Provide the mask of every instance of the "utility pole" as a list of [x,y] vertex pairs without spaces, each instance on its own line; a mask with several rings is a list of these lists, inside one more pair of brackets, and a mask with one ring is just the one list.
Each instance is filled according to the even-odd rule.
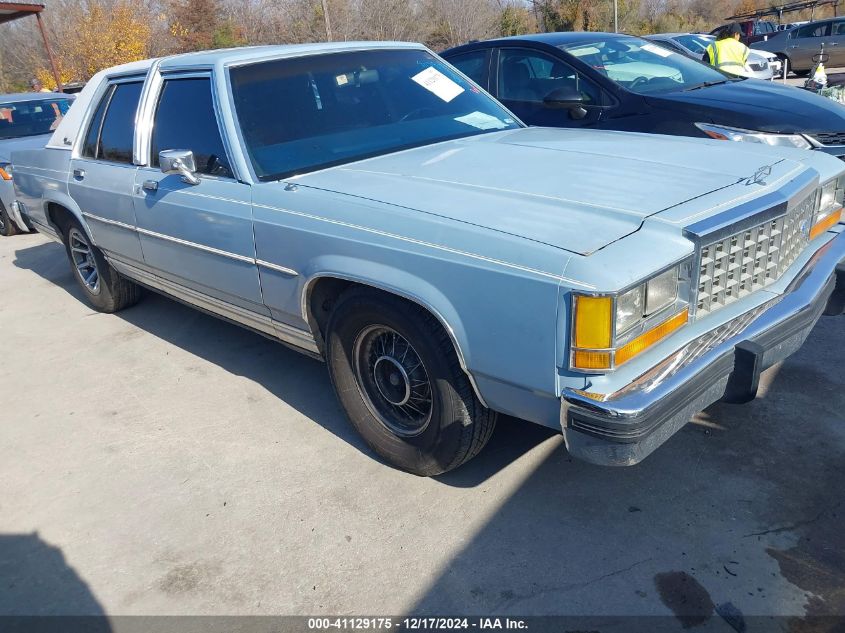
[[618,0],[614,0],[614,32],[618,34]]
[[322,8],[324,17],[326,34],[327,41],[333,41],[332,31],[327,0],[322,0]]

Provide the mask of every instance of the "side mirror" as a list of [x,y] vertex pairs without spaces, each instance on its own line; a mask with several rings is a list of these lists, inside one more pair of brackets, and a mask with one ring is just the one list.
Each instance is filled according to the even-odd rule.
[[200,179],[196,174],[196,163],[192,150],[164,150],[159,153],[160,170],[165,174],[177,174],[182,176],[183,182],[192,185],[196,185],[200,183]]
[[580,91],[570,85],[555,89],[544,97],[543,102],[545,107],[552,108],[569,109],[571,115],[573,119],[582,119],[587,115],[587,111],[583,106],[584,98]]

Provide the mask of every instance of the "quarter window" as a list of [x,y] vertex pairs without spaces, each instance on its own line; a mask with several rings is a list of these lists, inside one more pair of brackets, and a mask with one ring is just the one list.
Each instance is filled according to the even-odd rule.
[[230,178],[232,174],[218,126],[212,99],[210,80],[206,78],[186,78],[165,80],[156,112],[152,142],[151,165],[159,166],[159,152],[165,150],[191,150],[194,154],[198,173]]
[[142,82],[129,83],[118,84],[114,87],[103,122],[95,157],[106,161],[132,164],[135,121],[142,86]]
[[106,92],[100,101],[89,125],[82,150],[83,157],[97,158],[97,151],[99,136],[106,109],[114,91],[115,86],[113,85],[108,87]]

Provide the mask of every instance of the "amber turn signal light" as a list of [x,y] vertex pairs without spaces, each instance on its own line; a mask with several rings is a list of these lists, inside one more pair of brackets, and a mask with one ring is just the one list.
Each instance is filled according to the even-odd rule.
[[830,213],[817,222],[810,230],[810,240],[811,240],[825,232],[832,227],[839,223],[842,217],[843,209],[839,207],[839,209]]

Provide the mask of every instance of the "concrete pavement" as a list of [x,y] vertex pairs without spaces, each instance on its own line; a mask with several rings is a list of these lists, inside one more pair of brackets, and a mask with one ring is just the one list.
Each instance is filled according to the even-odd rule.
[[0,614],[513,614],[666,615],[680,627],[704,624],[715,630],[732,631],[715,610],[729,604],[742,616],[765,615],[845,614],[845,486],[845,318],[823,318],[800,353],[764,375],[761,396],[749,406],[714,405],[638,467],[610,470],[570,460],[559,436],[517,420],[504,419],[487,449],[464,468],[436,479],[420,479],[380,464],[351,430],[332,395],[324,366],[263,338],[153,294],[120,315],[99,315],[82,302],[61,247],[36,234],[0,240]]

